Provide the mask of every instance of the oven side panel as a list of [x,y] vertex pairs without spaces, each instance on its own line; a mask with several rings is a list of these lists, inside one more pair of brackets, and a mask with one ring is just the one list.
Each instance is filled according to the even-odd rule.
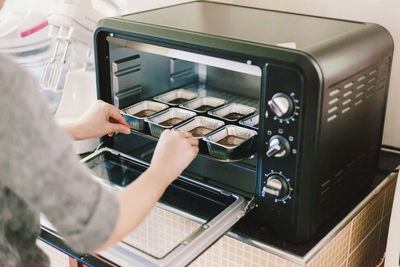
[[350,204],[352,199],[357,199],[363,190],[370,188],[378,168],[380,150],[382,138],[393,51],[393,41],[390,35],[382,26],[367,23],[363,29],[335,39],[329,45],[321,46],[316,45],[310,52],[315,56],[324,74],[323,105],[321,111],[321,119],[318,152],[318,173],[320,184],[319,192],[320,196],[319,207],[314,227],[331,216],[333,212]]

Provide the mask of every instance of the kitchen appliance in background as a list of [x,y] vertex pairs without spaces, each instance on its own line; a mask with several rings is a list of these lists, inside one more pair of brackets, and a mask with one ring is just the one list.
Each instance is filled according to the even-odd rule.
[[[21,11],[5,12],[0,15],[0,52],[9,55],[25,69],[27,70],[39,81],[44,66],[51,56],[51,50],[53,47],[52,41],[48,36],[48,23],[46,15],[34,10],[25,10]],[[60,95],[53,92],[41,90],[46,97],[54,113],[57,108],[60,100]]]
[[[393,51],[393,40],[385,29],[375,24],[331,19],[203,1],[198,1],[100,21],[95,34],[95,50],[98,97],[123,109],[145,101],[158,101],[162,98],[169,109],[158,112],[141,103],[142,109],[131,115],[134,122],[148,123],[139,128],[132,128],[132,135],[119,135],[104,138],[105,147],[84,160],[102,182],[116,189],[129,183],[148,167],[158,136],[150,131],[149,125],[178,128],[199,115],[225,122],[218,128],[201,134],[206,147],[178,179],[169,187],[158,205],[164,209],[194,221],[199,227],[162,257],[152,256],[124,241],[100,255],[118,264],[134,263],[167,266],[183,266],[190,262],[241,218],[255,231],[245,233],[253,239],[260,240],[257,228],[262,227],[280,238],[296,242],[307,242],[322,225],[332,219],[335,213],[356,200],[359,193],[369,188],[377,170]],[[196,94],[200,97],[212,97],[226,101],[225,107],[202,104],[209,110],[205,113],[184,109]],[[174,99],[166,99],[165,95],[174,95]],[[178,90],[187,94],[170,93]],[[199,127],[207,128],[203,122]]]
[[[97,99],[96,94],[95,74],[93,64],[93,31],[98,20],[104,17],[121,14],[125,2],[117,0],[103,0],[65,1],[55,0],[49,12],[48,18],[49,28],[48,35],[54,42],[54,50],[52,55],[48,60],[42,71],[40,82],[43,89],[55,92],[62,92],[61,100],[55,116],[58,122],[62,124],[75,122]],[[86,152],[94,150],[99,143],[98,139],[88,139],[90,140],[75,141],[74,145],[76,152],[80,154]]]

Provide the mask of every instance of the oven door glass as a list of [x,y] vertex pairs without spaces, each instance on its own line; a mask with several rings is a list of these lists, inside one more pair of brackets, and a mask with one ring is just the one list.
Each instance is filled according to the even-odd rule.
[[[184,266],[188,264],[206,249],[221,236],[244,215],[247,201],[242,197],[192,180],[186,177],[180,177],[169,186],[163,196],[143,222],[131,233],[115,246],[99,254],[117,265],[126,266]],[[148,167],[147,163],[127,155],[122,154],[109,148],[104,148],[81,160],[94,172],[94,178],[113,190],[120,190],[133,181]]]

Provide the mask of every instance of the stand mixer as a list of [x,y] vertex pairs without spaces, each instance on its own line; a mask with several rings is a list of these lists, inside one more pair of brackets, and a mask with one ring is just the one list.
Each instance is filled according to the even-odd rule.
[[[120,14],[124,9],[125,1],[113,0],[54,0],[52,7],[50,8],[48,20],[49,28],[48,36],[55,41],[55,46],[51,57],[44,67],[40,80],[41,87],[46,90],[57,92],[63,92],[60,103],[55,115],[57,122],[61,124],[74,122],[96,101],[97,97],[96,92],[95,75],[93,65],[94,61],[93,54],[93,32],[98,20],[107,16],[114,16]],[[75,149],[78,154],[93,150],[99,143],[99,139],[90,139],[74,142]]]

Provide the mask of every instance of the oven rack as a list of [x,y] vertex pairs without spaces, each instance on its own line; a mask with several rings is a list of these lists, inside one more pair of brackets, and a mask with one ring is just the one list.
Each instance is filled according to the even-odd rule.
[[[199,97],[205,96],[209,96],[218,98],[223,99],[227,101],[227,103],[237,103],[249,106],[257,109],[256,114],[258,111],[259,100],[251,98],[233,94],[226,92],[226,91],[214,89],[200,83],[196,83],[181,87],[183,89],[195,92],[199,94]],[[257,153],[253,153],[249,155],[244,155],[237,158],[221,159],[211,156],[200,151],[198,155],[204,158],[221,162],[238,162],[254,158]],[[159,138],[155,137],[151,135],[131,128],[131,134],[143,137],[149,139],[153,141],[158,141]],[[154,101],[153,96],[147,99],[142,99],[142,101],[148,100],[150,101]],[[248,128],[254,130],[253,128],[240,125],[242,127]],[[251,116],[251,115],[244,117],[246,118]],[[228,123],[224,125],[229,125]],[[205,116],[209,117],[208,115]]]
[[[244,160],[251,159],[256,155],[254,154],[238,158],[232,159],[220,159],[210,156],[210,155],[199,152],[198,155],[199,156],[212,160],[214,160],[222,162],[238,162]],[[143,137],[149,139],[153,141],[158,141],[159,138],[153,136],[142,132],[131,129],[131,134],[132,134]]]

